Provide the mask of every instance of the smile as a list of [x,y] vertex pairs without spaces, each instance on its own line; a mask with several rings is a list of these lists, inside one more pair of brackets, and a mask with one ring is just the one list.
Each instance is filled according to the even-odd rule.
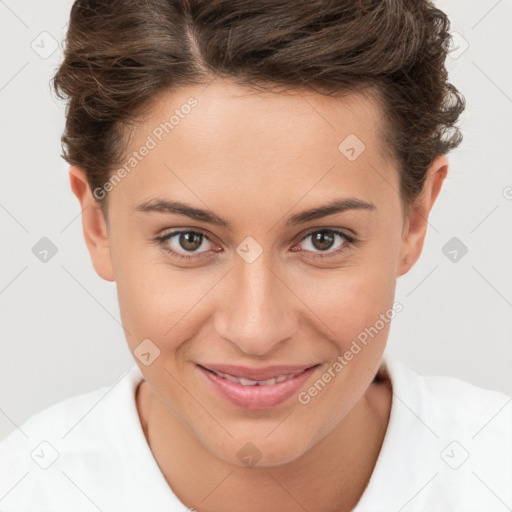
[[[215,394],[232,405],[249,410],[262,410],[274,408],[287,402],[292,396],[296,396],[310,376],[321,365],[286,367],[274,367],[262,369],[250,369],[239,367],[229,367],[231,372],[221,371],[228,369],[227,365],[212,365],[204,366],[197,363],[196,367],[205,380],[209,388],[214,390]],[[210,367],[215,366],[215,370]]]
[[218,372],[212,370],[208,370],[217,375],[232,382],[238,383],[244,386],[268,386],[283,382],[293,378],[304,371],[300,371],[289,375],[283,375],[276,377],[264,380],[254,380],[242,378],[237,377],[226,373]]

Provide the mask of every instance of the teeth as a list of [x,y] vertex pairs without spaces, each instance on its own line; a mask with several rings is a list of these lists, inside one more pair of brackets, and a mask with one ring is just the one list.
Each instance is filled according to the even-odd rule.
[[250,380],[248,379],[241,378],[239,379],[235,379],[239,381],[239,383],[245,386],[253,386],[260,383],[259,382],[259,381]]
[[216,372],[217,374],[218,375],[223,377],[233,382],[239,383],[239,379],[231,375],[227,374],[221,374]]
[[261,381],[242,378],[238,378],[229,374],[214,371],[215,374],[232,382],[235,382],[244,386],[267,385],[272,385],[283,382],[292,378],[301,373],[303,371],[293,374],[280,376],[273,378]]
[[277,381],[277,379],[276,378],[273,378],[262,381],[259,381],[259,384],[262,385],[274,385]]

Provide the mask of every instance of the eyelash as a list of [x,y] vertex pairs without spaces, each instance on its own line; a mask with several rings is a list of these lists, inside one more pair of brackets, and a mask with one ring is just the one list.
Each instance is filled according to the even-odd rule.
[[[348,235],[342,231],[334,228],[324,228],[320,229],[316,228],[307,233],[294,244],[301,242],[313,234],[321,232],[327,232],[341,236],[345,241],[339,248],[326,254],[318,253],[309,254],[305,257],[313,259],[324,259],[340,255],[343,252],[352,248],[357,241],[355,237]],[[199,230],[186,230],[180,229],[166,233],[155,238],[155,242],[174,257],[184,260],[198,260],[205,257],[209,257],[208,252],[200,253],[189,255],[184,255],[177,252],[170,248],[167,242],[174,237],[181,234],[188,233],[200,234],[209,241],[211,241],[209,237],[206,234]]]

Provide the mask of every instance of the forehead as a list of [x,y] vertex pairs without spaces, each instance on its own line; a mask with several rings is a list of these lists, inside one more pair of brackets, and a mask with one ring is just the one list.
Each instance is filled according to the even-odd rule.
[[[394,164],[386,155],[381,132],[384,123],[380,105],[370,96],[352,93],[342,97],[329,97],[310,91],[296,89],[285,92],[257,92],[225,80],[218,80],[208,85],[189,86],[176,91],[162,93],[148,105],[143,120],[134,128],[129,142],[127,158],[134,152],[145,153],[133,165],[126,180],[125,197],[133,201],[175,185],[183,189],[180,178],[185,177],[190,189],[203,192],[215,189],[260,192],[282,190],[297,195],[312,187],[311,195],[325,193],[326,189],[342,185],[352,192],[366,193],[376,185],[382,186],[382,173],[395,173]],[[396,176],[387,176],[396,183]]]

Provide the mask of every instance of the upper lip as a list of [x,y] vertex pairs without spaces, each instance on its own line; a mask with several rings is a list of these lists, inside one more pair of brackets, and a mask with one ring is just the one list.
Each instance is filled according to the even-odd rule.
[[198,364],[203,368],[217,372],[228,374],[238,378],[242,378],[252,380],[264,380],[271,379],[276,377],[297,374],[316,365],[279,365],[262,368],[252,368],[241,366],[222,364]]

